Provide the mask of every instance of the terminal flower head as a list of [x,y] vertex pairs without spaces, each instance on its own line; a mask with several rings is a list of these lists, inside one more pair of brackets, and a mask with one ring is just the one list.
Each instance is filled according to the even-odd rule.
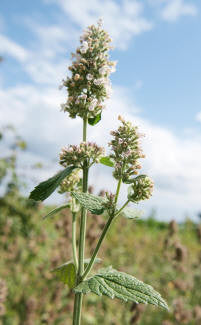
[[109,61],[108,53],[111,48],[110,44],[111,40],[107,32],[103,29],[101,20],[97,25],[92,25],[88,27],[80,38],[80,46],[77,48],[76,53],[72,53],[73,62],[69,69],[71,72],[71,77],[67,77],[67,79],[63,81],[63,86],[67,87],[68,97],[66,103],[62,104],[61,107],[64,112],[68,112],[70,117],[75,118],[76,116],[93,118],[100,113],[104,107],[104,100],[109,97],[111,92],[111,86],[109,78],[110,74],[115,71],[116,62]]

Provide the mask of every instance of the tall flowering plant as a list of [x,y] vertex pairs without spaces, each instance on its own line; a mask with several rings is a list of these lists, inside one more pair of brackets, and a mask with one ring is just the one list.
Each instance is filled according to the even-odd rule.
[[[117,130],[111,132],[112,139],[109,143],[110,154],[106,157],[105,149],[92,142],[87,142],[87,124],[94,126],[100,121],[106,98],[110,96],[111,88],[109,77],[110,73],[114,72],[116,63],[109,60],[108,52],[111,48],[111,39],[103,28],[100,20],[96,26],[92,25],[86,29],[80,39],[80,45],[72,56],[72,64],[69,68],[72,75],[62,82],[67,89],[68,97],[66,103],[62,104],[62,110],[68,113],[71,118],[81,117],[83,121],[83,135],[82,142],[78,145],[70,145],[61,149],[60,156],[60,164],[65,168],[46,181],[39,184],[30,194],[30,198],[36,200],[44,200],[48,197],[59,187],[60,193],[68,192],[68,199],[67,203],[51,211],[46,217],[54,214],[63,209],[70,208],[72,215],[72,252],[73,260],[65,263],[53,270],[60,280],[69,286],[75,294],[74,302],[73,325],[81,324],[81,315],[83,295],[91,292],[98,295],[104,295],[126,301],[156,305],[168,309],[167,304],[160,295],[151,286],[144,283],[132,276],[109,267],[100,269],[98,272],[90,274],[97,259],[98,253],[104,239],[114,219],[121,216],[131,219],[136,217],[135,210],[125,207],[131,202],[136,204],[142,200],[149,199],[153,190],[153,181],[147,176],[138,174],[141,167],[140,159],[145,158],[140,145],[140,139],[143,135],[139,133],[138,128],[119,116],[119,120],[121,124]],[[117,182],[117,188],[115,193],[106,193],[105,197],[97,196],[88,193],[88,174],[92,165],[102,163],[112,169],[114,178]],[[97,215],[105,214],[107,220],[90,259],[85,259],[85,242],[87,219],[87,211]],[[122,206],[118,205],[121,183],[129,184],[127,199]],[[77,238],[76,224],[79,217],[80,219],[79,237]]]

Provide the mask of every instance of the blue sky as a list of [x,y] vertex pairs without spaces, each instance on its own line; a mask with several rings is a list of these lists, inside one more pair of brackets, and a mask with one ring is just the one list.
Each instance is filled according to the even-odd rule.
[[[95,22],[99,17],[103,17],[105,27],[113,37],[115,49],[111,52],[112,59],[118,60],[117,71],[111,77],[114,93],[108,104],[108,109],[101,125],[96,130],[90,130],[89,135],[98,141],[104,138],[105,144],[109,136],[103,134],[116,125],[115,119],[119,112],[140,125],[147,135],[144,146],[147,151],[147,161],[144,169],[154,178],[156,185],[155,195],[150,202],[145,204],[145,209],[156,208],[166,219],[175,216],[180,219],[187,213],[194,215],[201,209],[201,167],[201,66],[200,62],[201,52],[201,21],[200,17],[201,3],[193,0],[118,0],[40,0],[29,2],[24,0],[12,1],[0,0],[0,54],[6,59],[1,63],[0,90],[1,110],[0,114],[1,124],[12,123],[27,140],[29,149],[21,162],[31,166],[32,161],[41,160],[46,164],[57,156],[61,146],[73,142],[79,142],[79,132],[75,139],[73,133],[81,121],[72,121],[59,112],[59,105],[64,102],[65,92],[57,89],[67,71],[67,67],[70,61],[70,53],[78,44],[79,35],[84,27]],[[106,186],[110,187],[111,181],[106,170],[102,170]],[[42,178],[50,174],[46,171],[37,176]],[[50,171],[58,168],[51,164]]]

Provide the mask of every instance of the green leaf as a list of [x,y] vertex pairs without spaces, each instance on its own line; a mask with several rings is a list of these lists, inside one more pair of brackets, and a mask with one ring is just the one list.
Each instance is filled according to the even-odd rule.
[[[59,280],[65,284],[67,284],[68,285],[70,289],[74,287],[76,283],[76,271],[74,263],[72,260],[69,261],[56,268],[50,271],[53,273],[55,273]],[[90,258],[86,259],[84,259],[84,264],[85,268],[86,268],[90,261]],[[97,258],[95,259],[95,263],[100,263],[101,261],[101,259]]]
[[52,272],[56,274],[60,281],[69,286],[69,288],[73,288],[75,286],[76,282],[76,271],[74,263],[72,261],[68,261],[70,262],[65,263],[60,266],[56,268],[51,271]]
[[163,308],[168,309],[168,306],[159,293],[154,290],[151,286],[146,284],[132,276],[127,274],[123,272],[120,272],[111,268],[102,269],[99,273],[92,277],[80,283],[73,291],[86,294],[87,293],[92,292],[100,296],[104,295],[108,296],[113,299],[115,297],[124,301],[131,301],[137,303],[152,304]]
[[100,163],[107,166],[112,167],[114,167],[114,163],[109,156],[104,156],[106,157],[102,157],[100,160]]
[[101,113],[99,113],[99,114],[92,118],[90,118],[88,119],[88,123],[93,126],[97,124],[101,119]]
[[64,178],[71,174],[71,172],[77,167],[72,166],[66,168],[62,171],[58,173],[52,177],[45,181],[40,183],[39,185],[35,187],[35,188],[30,194],[29,198],[34,200],[37,201],[42,201],[49,197],[55,190],[60,184]]
[[104,209],[104,204],[106,201],[104,198],[90,194],[86,193],[79,192],[81,193],[75,192],[71,192],[72,196],[80,203],[80,205],[88,210],[93,214],[99,215],[103,213],[105,208]]
[[63,205],[56,208],[52,210],[46,215],[42,218],[45,219],[46,219],[46,218],[51,216],[55,214],[60,211],[69,207],[69,204],[65,204],[67,205]]
[[125,207],[121,213],[124,217],[129,219],[133,219],[137,218],[142,217],[142,216],[144,213],[144,211],[138,209],[134,209],[127,207],[126,208]]

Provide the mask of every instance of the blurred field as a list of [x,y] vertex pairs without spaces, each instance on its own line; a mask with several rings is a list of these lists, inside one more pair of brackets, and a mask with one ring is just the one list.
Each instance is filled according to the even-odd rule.
[[[106,266],[111,264],[116,268],[130,273],[147,283],[152,284],[168,301],[170,308],[170,314],[164,311],[151,306],[136,305],[129,303],[124,303],[104,297],[100,298],[91,294],[85,297],[83,324],[170,324],[201,324],[201,229],[190,221],[186,222],[178,227],[173,221],[170,225],[150,219],[146,221],[127,221],[120,217],[115,223],[109,234],[99,257],[106,256],[102,264]],[[50,209],[22,198],[16,189],[9,191],[0,201],[1,208],[0,231],[1,238],[0,243],[1,256],[0,267],[0,315],[1,323],[6,325],[29,324],[37,325],[42,324],[70,324],[73,305],[72,293],[52,276],[50,270],[71,258],[70,236],[71,224],[71,216],[67,213],[62,213],[53,219],[45,221],[41,220],[42,215]],[[104,224],[103,217],[88,215],[89,230],[87,235],[88,253],[94,246],[97,235]]]
[[[127,272],[149,284],[159,291],[168,302],[170,309],[169,313],[155,307],[125,303],[105,297],[100,298],[92,294],[87,295],[84,300],[83,325],[96,324],[105,324],[112,325],[123,324],[156,325],[187,324],[201,324],[201,226],[187,220],[182,225],[177,225],[174,221],[169,224],[162,222],[157,222],[152,216],[146,221],[139,220],[135,221],[127,220],[120,216],[115,222],[98,257],[106,256],[99,267],[112,265],[116,269]],[[53,208],[34,202],[22,197],[19,190],[20,184],[15,172],[16,152],[11,152],[11,156],[0,159],[0,181],[3,182],[7,176],[9,181],[4,184],[6,190],[4,196],[0,198],[0,250],[1,254],[0,265],[0,324],[7,325],[71,324],[71,318],[73,306],[73,294],[63,284],[58,282],[49,270],[71,259],[71,217],[68,211],[64,212],[49,220],[42,221],[42,216]],[[97,237],[106,222],[103,216],[88,215],[87,258],[95,245]]]

